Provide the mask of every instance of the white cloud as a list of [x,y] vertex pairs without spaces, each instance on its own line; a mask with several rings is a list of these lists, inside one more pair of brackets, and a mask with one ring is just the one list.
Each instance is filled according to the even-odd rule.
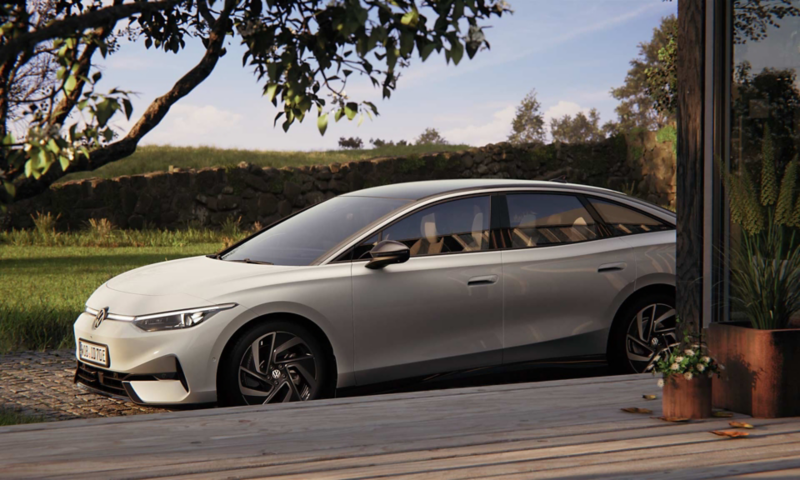
[[236,136],[242,129],[241,121],[242,115],[210,105],[195,105],[178,103],[172,107],[164,120],[149,134],[143,139],[142,144],[196,145],[200,144],[216,146],[229,145],[231,137]]
[[561,100],[556,104],[547,109],[544,113],[545,122],[549,125],[551,118],[560,118],[566,115],[572,116],[582,112],[587,115],[590,109],[582,107],[578,103]]
[[460,143],[478,146],[482,146],[489,143],[496,143],[506,140],[509,132],[511,123],[515,113],[515,107],[512,105],[508,105],[502,109],[497,111],[492,115],[491,120],[486,123],[478,125],[472,124],[464,127],[451,129],[443,131],[443,135],[450,143]]

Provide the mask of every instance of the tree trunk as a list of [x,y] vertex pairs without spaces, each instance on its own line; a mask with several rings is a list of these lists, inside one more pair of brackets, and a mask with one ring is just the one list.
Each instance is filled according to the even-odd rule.
[[703,138],[704,42],[705,0],[679,0],[678,9],[679,46],[677,56],[678,97],[677,112],[677,303],[677,310],[681,320],[690,330],[697,331],[702,324],[703,226]]
[[170,91],[153,101],[125,137],[104,147],[92,151],[88,159],[82,155],[71,163],[67,172],[62,171],[59,165],[55,165],[44,175],[38,179],[20,176],[15,179],[16,193],[15,201],[35,196],[45,191],[53,183],[67,173],[78,171],[94,170],[108,163],[133,155],[141,138],[154,129],[168,113],[172,105],[189,93],[210,75],[223,52],[225,38],[230,26],[230,14],[236,4],[235,0],[226,0],[225,5],[208,36],[206,52],[198,64],[177,81]]

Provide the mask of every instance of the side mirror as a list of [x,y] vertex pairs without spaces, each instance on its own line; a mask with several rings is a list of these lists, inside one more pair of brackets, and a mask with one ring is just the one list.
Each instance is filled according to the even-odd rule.
[[365,266],[371,269],[380,269],[388,265],[402,263],[406,262],[410,257],[410,250],[406,245],[396,241],[388,240],[377,243],[369,252],[372,259]]

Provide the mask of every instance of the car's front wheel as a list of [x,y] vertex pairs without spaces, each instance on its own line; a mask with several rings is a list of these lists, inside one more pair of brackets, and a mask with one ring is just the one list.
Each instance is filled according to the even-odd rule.
[[653,293],[639,296],[620,310],[610,332],[607,355],[610,366],[615,373],[639,373],[644,372],[656,353],[666,348],[677,340],[677,319],[674,296],[664,293]]
[[266,321],[253,326],[237,339],[222,360],[219,373],[218,396],[220,404],[226,406],[277,403],[312,400],[323,397],[327,391],[329,379],[329,360],[325,350],[315,336],[300,325],[285,321]]

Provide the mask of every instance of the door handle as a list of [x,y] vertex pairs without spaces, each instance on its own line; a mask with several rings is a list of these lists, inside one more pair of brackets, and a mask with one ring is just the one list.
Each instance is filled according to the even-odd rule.
[[626,268],[627,264],[623,262],[618,262],[616,263],[611,263],[603,264],[598,267],[598,273],[610,272],[615,271],[620,271]]
[[484,276],[479,276],[470,278],[468,282],[468,286],[472,286],[487,285],[494,284],[498,279],[498,275],[488,275]]

